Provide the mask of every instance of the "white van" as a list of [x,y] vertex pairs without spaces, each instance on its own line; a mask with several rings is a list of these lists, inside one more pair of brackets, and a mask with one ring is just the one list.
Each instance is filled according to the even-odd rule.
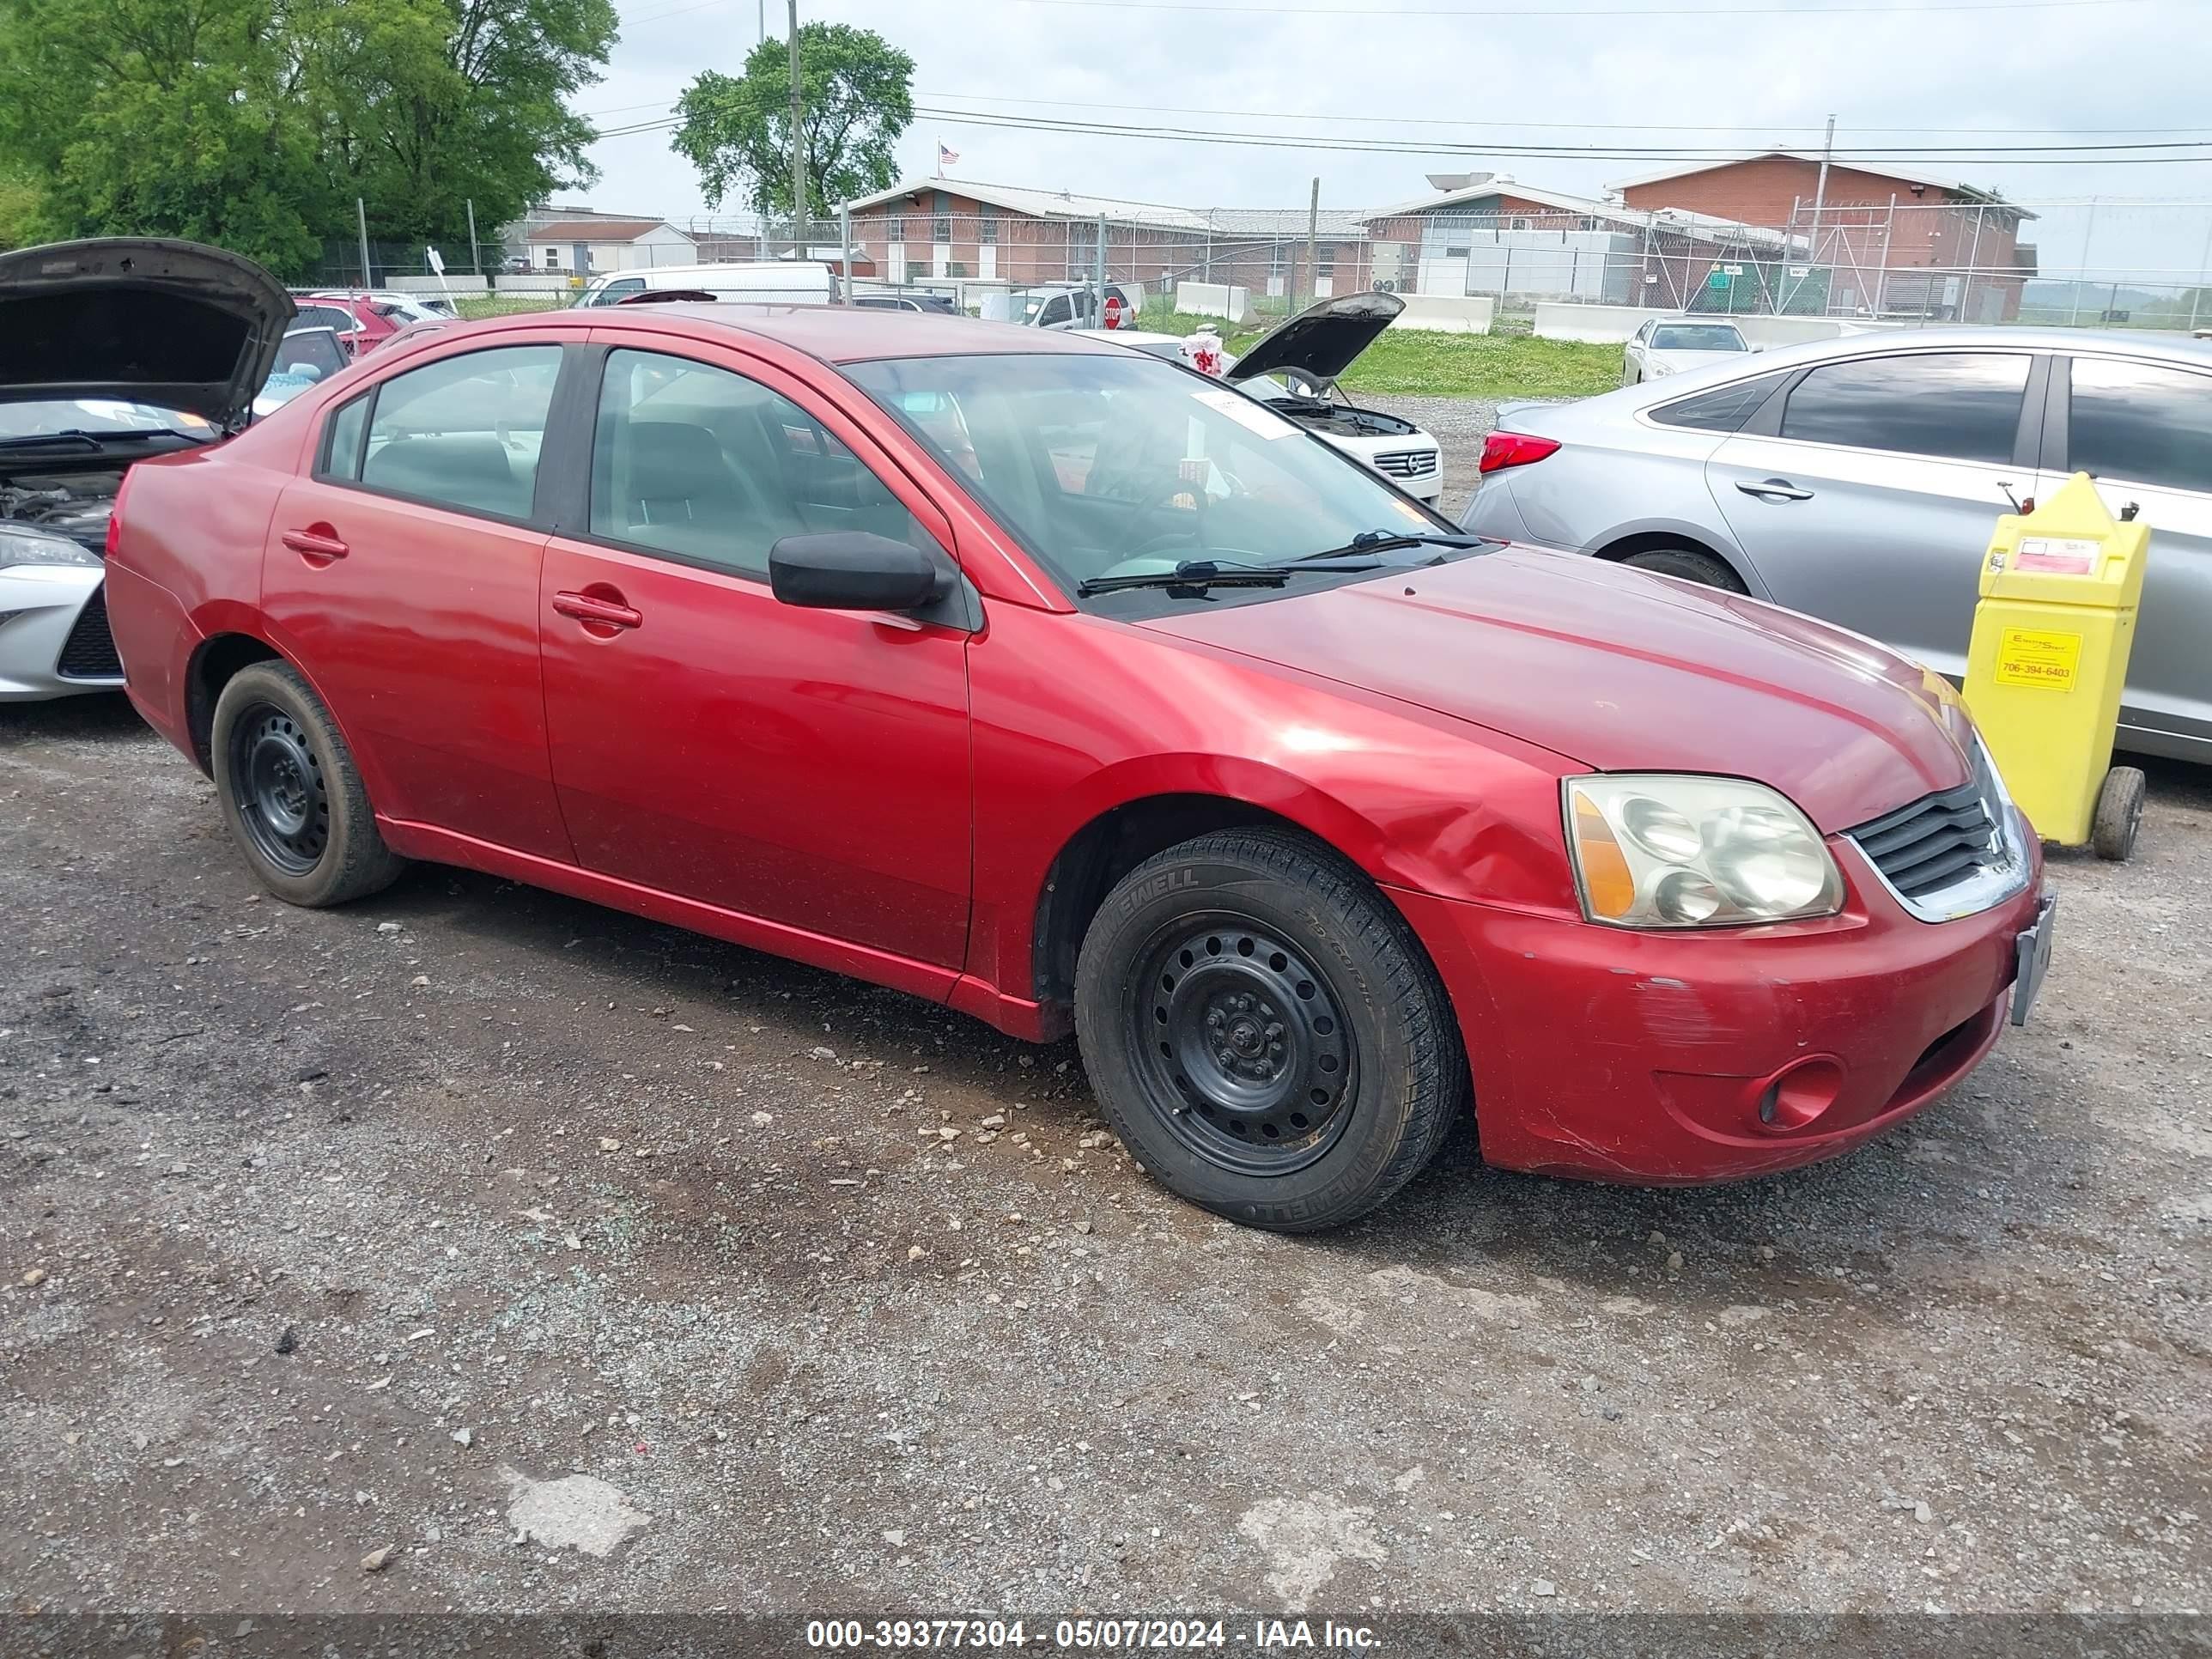
[[813,262],[760,261],[630,268],[593,278],[574,303],[580,307],[613,306],[645,293],[705,293],[718,301],[757,303],[826,305],[836,302],[839,292],[836,271],[828,264]]

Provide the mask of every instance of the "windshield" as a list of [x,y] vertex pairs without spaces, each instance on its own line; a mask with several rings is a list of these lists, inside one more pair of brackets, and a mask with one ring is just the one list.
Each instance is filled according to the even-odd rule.
[[1063,585],[1172,569],[1182,561],[1217,559],[1273,566],[1341,547],[1365,534],[1451,534],[1450,526],[1254,398],[1146,356],[1040,354],[888,360],[846,366],[845,373],[969,483]]
[[140,404],[102,399],[69,399],[0,404],[0,439],[77,431],[91,434],[136,431],[173,431],[192,436],[214,436],[214,427],[198,415]]
[[1745,351],[1747,348],[1742,337],[1734,326],[1723,324],[1675,325],[1656,328],[1651,341],[1655,349],[1712,351]]

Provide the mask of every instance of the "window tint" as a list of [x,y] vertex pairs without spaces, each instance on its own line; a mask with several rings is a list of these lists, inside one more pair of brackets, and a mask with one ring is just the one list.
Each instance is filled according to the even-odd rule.
[[1071,302],[1066,295],[1052,298],[1044,307],[1038,325],[1046,326],[1069,321],[1073,315]]
[[627,277],[609,282],[592,300],[593,305],[611,305],[619,303],[626,295],[645,291],[646,284],[642,278]]
[[466,510],[520,519],[530,515],[544,428],[561,360],[561,347],[550,344],[492,349],[428,364],[383,382],[377,392],[360,480],[367,485]]
[[350,332],[358,327],[357,320],[348,312],[334,307],[313,306],[301,307],[296,316],[289,326],[292,328],[329,327],[342,332]]
[[1738,431],[1789,374],[1785,373],[1778,373],[1731,384],[1653,409],[1652,420],[1670,426],[1729,433]]
[[1876,357],[1816,368],[1790,393],[1781,427],[1782,437],[2002,465],[2011,460],[2030,361],[2025,354],[1960,353]]
[[1655,349],[1711,351],[1746,351],[1747,344],[1737,330],[1729,325],[1697,324],[1656,327],[1650,339]]
[[926,548],[936,544],[878,478],[811,415],[764,386],[718,368],[656,353],[617,349],[607,357],[594,441],[590,520],[592,533],[739,573],[765,576],[771,545],[785,536],[861,530]]
[[330,416],[326,427],[320,477],[354,481],[359,475],[362,437],[372,398],[365,394],[345,404]]
[[2072,361],[2069,422],[2069,468],[2103,477],[2212,494],[2212,374],[2145,364],[2077,357]]

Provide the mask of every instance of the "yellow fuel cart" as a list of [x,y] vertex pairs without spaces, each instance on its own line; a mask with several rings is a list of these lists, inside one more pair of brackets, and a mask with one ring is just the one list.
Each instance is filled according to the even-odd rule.
[[1983,568],[1963,694],[2013,798],[2044,841],[2091,847],[2104,859],[2125,860],[2134,849],[2143,805],[2146,779],[2139,769],[2110,764],[2148,553],[2150,527],[2136,520],[2132,504],[2115,520],[2087,473],[2078,473],[2029,513],[2001,516]]

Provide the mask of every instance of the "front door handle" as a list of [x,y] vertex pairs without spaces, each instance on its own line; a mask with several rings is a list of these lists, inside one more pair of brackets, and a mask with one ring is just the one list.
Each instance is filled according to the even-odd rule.
[[620,601],[580,592],[563,591],[555,592],[551,603],[556,612],[590,625],[615,629],[628,629],[641,627],[643,618],[638,611]]
[[1741,493],[1765,500],[1802,501],[1811,499],[1814,492],[1796,487],[1784,479],[1771,478],[1762,481],[1738,481],[1735,486]]
[[282,544],[311,562],[325,563],[347,556],[349,548],[326,524],[307,528],[286,530],[281,536]]

